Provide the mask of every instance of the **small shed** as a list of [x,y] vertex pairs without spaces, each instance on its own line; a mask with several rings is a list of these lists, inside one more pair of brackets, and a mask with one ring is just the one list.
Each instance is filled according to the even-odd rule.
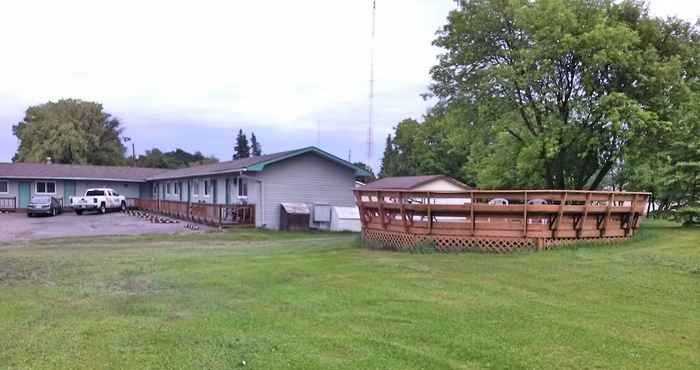
[[305,231],[309,229],[311,211],[305,203],[281,203],[280,212],[280,230],[291,231]]
[[357,207],[339,207],[337,206],[332,208],[331,231],[344,231],[361,232],[361,226],[359,210]]
[[428,192],[433,191],[437,192],[444,191],[452,191],[457,192],[464,191],[468,191],[471,187],[451,177],[442,175],[429,175],[425,176],[407,176],[385,177],[357,188],[364,190],[396,190],[415,191]]

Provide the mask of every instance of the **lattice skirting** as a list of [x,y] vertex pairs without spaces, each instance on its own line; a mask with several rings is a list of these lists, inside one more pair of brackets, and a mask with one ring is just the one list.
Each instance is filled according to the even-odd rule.
[[548,238],[543,240],[543,245],[544,249],[550,249],[555,247],[572,245],[578,243],[585,243],[608,244],[612,244],[622,242],[630,239],[630,237],[591,237],[589,238],[566,238],[552,239]]
[[417,248],[430,247],[442,252],[457,252],[466,251],[492,253],[509,253],[520,250],[529,250],[550,249],[582,242],[609,243],[619,242],[629,239],[625,237],[591,238],[534,239],[516,238],[486,238],[418,235],[376,230],[364,230],[362,234],[365,245],[386,249],[397,250],[413,250]]

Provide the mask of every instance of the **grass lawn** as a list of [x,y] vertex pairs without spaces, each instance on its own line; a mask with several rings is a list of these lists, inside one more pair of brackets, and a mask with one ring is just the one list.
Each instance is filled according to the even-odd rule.
[[700,229],[685,229],[664,222],[647,222],[637,240],[616,246],[589,246],[546,252],[508,255],[452,254],[413,254],[359,249],[355,236],[344,234],[289,234],[255,231],[230,232],[180,237],[168,236],[130,237],[48,241],[0,245],[0,369],[125,369],[179,368],[184,369],[276,368],[329,369],[423,369],[446,368],[479,369],[645,368],[654,369],[700,369]]

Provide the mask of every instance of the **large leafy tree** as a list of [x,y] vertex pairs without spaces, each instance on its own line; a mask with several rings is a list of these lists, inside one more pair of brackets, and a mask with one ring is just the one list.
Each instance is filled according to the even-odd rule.
[[444,49],[431,73],[434,81],[430,92],[440,100],[437,110],[446,111],[469,105],[477,113],[464,117],[464,123],[479,129],[471,131],[472,155],[471,167],[480,181],[492,186],[536,186],[566,188],[598,187],[614,167],[629,155],[664,144],[677,113],[678,102],[686,98],[689,81],[697,77],[697,32],[692,25],[673,19],[665,21],[649,17],[642,3],[630,1],[618,3],[605,0],[461,0],[457,10],[450,13],[447,24],[439,32],[434,44]]
[[239,159],[246,158],[250,157],[251,152],[251,148],[247,138],[243,131],[239,130],[236,140],[236,144],[234,148],[233,160]]
[[474,127],[463,124],[463,112],[460,108],[446,113],[435,111],[428,115],[423,123],[410,119],[403,120],[395,128],[395,136],[388,135],[380,176],[395,176],[425,174],[447,174],[471,184],[474,180],[469,165],[470,141],[471,137],[468,131]]
[[49,156],[55,163],[78,164],[111,165],[120,165],[125,163],[124,155],[125,149],[120,139],[122,129],[119,120],[104,111],[101,104],[73,99],[66,99],[29,107],[26,111],[24,119],[13,127],[13,132],[19,141],[19,147],[12,161],[19,162],[44,162]]

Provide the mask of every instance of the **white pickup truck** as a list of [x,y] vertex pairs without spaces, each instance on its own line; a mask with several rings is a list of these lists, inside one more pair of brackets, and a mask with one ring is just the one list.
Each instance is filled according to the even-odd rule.
[[70,202],[71,206],[77,215],[81,215],[85,211],[95,210],[103,214],[110,210],[115,210],[117,209],[122,211],[126,210],[126,198],[122,195],[120,195],[112,189],[106,188],[96,188],[92,189],[88,189],[83,196],[78,196],[70,197]]

